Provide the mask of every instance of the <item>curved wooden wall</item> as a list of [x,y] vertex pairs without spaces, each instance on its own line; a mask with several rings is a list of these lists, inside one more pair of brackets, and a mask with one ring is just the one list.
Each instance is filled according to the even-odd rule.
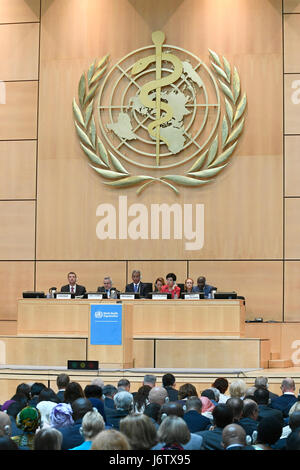
[[[3,327],[16,321],[16,302],[23,290],[44,289],[65,284],[67,271],[73,270],[78,273],[79,281],[91,290],[102,284],[103,275],[111,274],[117,287],[123,289],[133,268],[141,268],[144,281],[152,281],[158,276],[174,270],[180,283],[188,276],[206,275],[208,282],[218,286],[219,290],[235,290],[247,299],[247,319],[261,316],[266,320],[299,321],[300,247],[298,242],[300,231],[300,190],[299,163],[300,123],[298,110],[300,105],[300,61],[298,52],[300,40],[300,0],[164,0],[100,0],[2,0],[0,4],[0,184],[0,317]],[[237,67],[248,99],[245,128],[230,164],[213,183],[199,190],[182,188],[178,197],[167,188],[156,185],[154,191],[146,190],[138,197],[138,201],[148,207],[153,203],[204,204],[205,212],[204,246],[201,250],[186,251],[183,240],[99,240],[96,236],[97,206],[105,201],[117,205],[119,195],[127,195],[129,205],[137,201],[135,188],[119,191],[107,188],[89,166],[75,134],[72,111],[72,100],[76,95],[79,78],[95,59],[109,53],[111,65],[133,50],[151,44],[151,32],[158,29],[164,30],[168,42],[191,51],[209,64],[208,49],[214,50]]]

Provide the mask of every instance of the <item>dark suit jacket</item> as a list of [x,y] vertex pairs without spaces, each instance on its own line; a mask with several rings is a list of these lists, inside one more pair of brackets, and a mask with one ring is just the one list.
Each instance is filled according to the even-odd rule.
[[111,426],[115,429],[119,430],[119,424],[121,419],[126,417],[129,413],[129,411],[122,410],[109,408],[105,408],[106,416],[107,420],[107,424]]
[[259,412],[258,417],[258,421],[261,421],[263,418],[272,416],[272,417],[277,417],[282,424],[283,427],[283,416],[281,411],[276,409],[274,409],[267,405],[265,405],[261,404],[263,405],[258,405]]
[[271,401],[271,408],[273,408],[281,411],[282,413],[284,418],[287,418],[290,409],[293,405],[294,403],[298,401],[296,396],[292,394],[284,394],[272,400]]
[[224,448],[222,444],[222,436],[223,428],[222,428],[217,427],[212,430],[207,430],[195,433],[203,438],[203,441],[202,446],[204,450],[224,450]]
[[183,418],[187,425],[191,433],[194,433],[206,430],[211,426],[211,424],[210,420],[206,417],[202,415],[195,410],[190,410],[184,414]]
[[[104,286],[100,286],[97,288],[97,292],[102,293],[107,293],[107,291]],[[115,290],[117,294],[121,292],[119,291],[114,287],[110,288],[112,289],[108,289],[110,290],[108,291]]]
[[243,427],[246,433],[246,435],[248,435],[252,437],[253,432],[258,430],[257,429],[258,425],[258,421],[255,420],[251,418],[246,418],[244,417],[239,420],[237,424],[238,424]]
[[[204,290],[204,297],[207,298],[210,293],[214,290],[217,290],[217,288],[213,286],[206,284],[205,284],[204,288],[203,292]],[[193,292],[200,292],[199,288],[198,286],[194,286],[193,288]]]
[[[140,282],[139,289],[139,293],[141,297],[146,297],[148,293],[150,293],[152,290],[151,286],[148,284],[147,284]],[[134,292],[134,284],[133,282],[125,286],[125,292]]]
[[[86,293],[86,289],[85,287],[80,285],[76,285],[75,296],[85,295],[84,294]],[[70,292],[70,288],[69,285],[66,285],[61,287],[61,292]]]
[[60,428],[59,429],[63,436],[62,446],[61,449],[63,450],[67,450],[80,445],[84,442],[84,439],[80,433],[80,429],[82,425],[82,419],[75,421],[73,425],[70,425],[66,427]]
[[178,390],[177,390],[170,386],[166,386],[165,388],[168,394],[168,395],[170,402],[177,401],[178,401]]

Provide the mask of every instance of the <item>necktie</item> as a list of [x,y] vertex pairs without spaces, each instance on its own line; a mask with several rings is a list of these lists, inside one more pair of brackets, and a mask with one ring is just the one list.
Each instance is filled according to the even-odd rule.
[[134,285],[134,292],[137,293],[138,291],[138,287],[135,283]]
[[71,293],[74,293],[74,288],[75,287],[71,286]]

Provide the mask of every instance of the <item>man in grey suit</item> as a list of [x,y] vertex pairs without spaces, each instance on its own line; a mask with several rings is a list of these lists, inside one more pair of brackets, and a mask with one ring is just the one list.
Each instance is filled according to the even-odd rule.
[[103,278],[103,286],[99,286],[97,290],[98,292],[107,294],[107,298],[110,298],[111,296],[112,291],[114,291],[117,293],[119,293],[119,291],[113,287],[113,283],[111,277],[107,276]]

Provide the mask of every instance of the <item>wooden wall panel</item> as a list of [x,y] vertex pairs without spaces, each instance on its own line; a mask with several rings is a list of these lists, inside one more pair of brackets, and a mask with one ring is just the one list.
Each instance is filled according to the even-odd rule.
[[283,12],[286,13],[300,13],[300,1],[298,0],[283,0]]
[[300,261],[286,261],[285,264],[285,310],[284,321],[300,321],[300,300],[298,291],[300,283]]
[[295,74],[291,74],[285,75],[284,84],[285,106],[284,112],[285,128],[285,134],[299,134],[300,132],[299,112],[300,106],[300,74]]
[[294,135],[292,136],[285,136],[285,196],[289,197],[294,196],[300,196],[300,135]]
[[1,0],[0,5],[0,23],[12,23],[31,22],[35,22],[39,21],[40,17],[40,0]]
[[299,219],[300,211],[300,199],[296,198],[289,198],[285,200],[285,255],[286,259],[300,259],[300,248],[299,244],[300,230],[300,217]]
[[300,39],[300,18],[298,14],[291,14],[287,15],[284,15],[284,73],[300,73],[299,45]]
[[263,317],[264,320],[273,320],[282,321],[283,295],[282,285],[283,281],[283,263],[279,261],[195,261],[189,261],[189,275],[194,279],[195,283],[198,276],[202,275],[206,276],[207,283],[216,286],[220,292],[235,291],[246,299],[246,319],[253,319],[256,317]]
[[34,250],[35,244],[35,201],[0,201],[0,259],[5,260],[33,260],[35,256]]
[[126,263],[117,261],[103,262],[67,261],[69,262],[36,262],[36,285],[37,289],[47,292],[49,288],[55,286],[60,289],[61,286],[68,284],[67,277],[68,272],[72,271],[76,272],[78,279],[78,284],[84,285],[88,291],[95,292],[98,286],[102,286],[104,276],[108,275],[112,277],[114,286],[121,290],[124,285],[125,287],[126,279]]
[[34,199],[36,195],[36,141],[0,141],[0,199]]
[[29,81],[27,82],[5,82],[6,88],[6,103],[0,106],[0,120],[1,124],[0,131],[0,140],[29,139],[35,139],[37,136],[37,92],[38,84],[34,81]]
[[18,24],[0,25],[0,42],[1,46],[0,55],[0,77],[2,81],[15,80],[37,80],[38,76],[38,62],[39,40],[39,23],[29,23],[27,24]]
[[8,261],[10,262],[0,261],[0,320],[17,320],[17,302],[22,296],[22,291],[30,291],[34,290],[34,261]]

